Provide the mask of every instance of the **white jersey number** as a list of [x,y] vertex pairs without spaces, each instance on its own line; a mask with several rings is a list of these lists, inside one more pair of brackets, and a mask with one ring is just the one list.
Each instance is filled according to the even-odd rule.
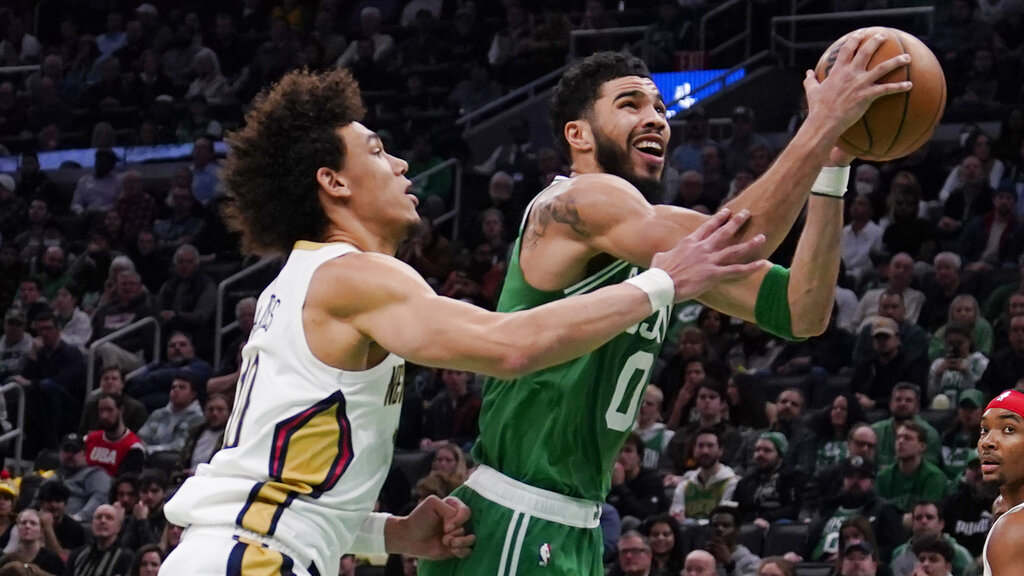
[[[607,427],[613,430],[622,432],[632,428],[644,387],[655,359],[652,353],[644,351],[638,351],[627,359],[623,368],[618,377],[612,399],[605,415]],[[628,397],[628,403],[623,407],[623,401]]]

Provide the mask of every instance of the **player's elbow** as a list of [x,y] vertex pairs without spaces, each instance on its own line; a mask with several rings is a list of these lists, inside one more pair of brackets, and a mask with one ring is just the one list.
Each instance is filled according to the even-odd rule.
[[792,332],[795,337],[803,339],[818,336],[825,332],[829,324],[831,309],[826,311],[816,310],[801,310],[793,309],[791,322],[792,326]]
[[493,376],[505,380],[515,379],[535,371],[541,368],[539,361],[539,354],[533,353],[528,349],[517,347],[510,347],[499,356],[494,364]]

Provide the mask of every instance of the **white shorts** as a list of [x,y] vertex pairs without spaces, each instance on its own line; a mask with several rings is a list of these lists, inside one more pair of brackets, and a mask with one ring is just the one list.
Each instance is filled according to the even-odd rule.
[[227,527],[190,527],[185,531],[179,544],[164,561],[158,573],[163,576],[320,576],[313,564],[298,557],[298,553],[283,550],[276,542],[265,537],[250,537],[244,530]]

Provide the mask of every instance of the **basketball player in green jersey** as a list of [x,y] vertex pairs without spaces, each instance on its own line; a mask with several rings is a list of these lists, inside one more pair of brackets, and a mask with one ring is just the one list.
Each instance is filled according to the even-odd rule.
[[[421,575],[602,575],[600,505],[609,491],[611,470],[622,442],[631,430],[642,394],[666,332],[669,312],[667,305],[598,349],[578,359],[512,380],[489,380],[485,386],[479,438],[472,454],[481,465],[456,493],[472,509],[477,546],[467,558],[420,564]],[[642,61],[621,53],[598,53],[576,64],[563,76],[551,100],[552,123],[572,161],[573,177],[556,181],[531,202],[513,252],[498,309],[505,311],[521,310],[583,294],[634,275],[649,265],[652,255],[674,244],[708,217],[682,208],[650,205],[641,191],[658,188],[670,135],[662,99]],[[807,220],[790,272],[764,261],[755,273],[717,285],[697,299],[723,312],[758,323],[771,332],[792,338],[818,334],[825,329],[831,312],[839,262],[839,237],[848,168],[823,168],[827,164],[848,164],[852,158],[832,148],[839,135],[857,120],[876,97],[909,90],[910,82],[876,85],[875,80],[910,61],[901,56],[865,70],[881,38],[845,44],[828,79],[820,84],[809,71],[804,84],[810,109],[806,121],[771,169],[727,207],[753,213],[740,236],[768,235],[760,255],[767,257],[784,237],[813,190]]]

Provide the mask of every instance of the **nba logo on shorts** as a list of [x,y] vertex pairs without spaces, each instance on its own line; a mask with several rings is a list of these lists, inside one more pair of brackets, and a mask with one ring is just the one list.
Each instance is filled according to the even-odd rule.
[[539,553],[539,565],[544,567],[548,566],[551,554],[551,549],[549,543],[545,543],[540,546]]

